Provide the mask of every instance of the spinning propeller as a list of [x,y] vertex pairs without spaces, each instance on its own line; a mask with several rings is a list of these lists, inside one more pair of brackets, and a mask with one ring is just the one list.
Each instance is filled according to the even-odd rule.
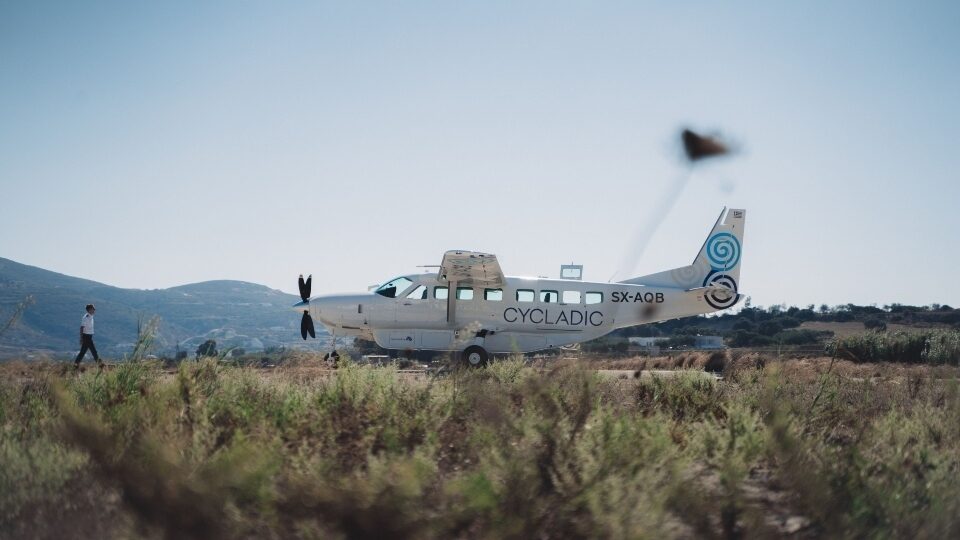
[[299,293],[303,302],[309,303],[310,293],[311,295],[312,278],[312,274],[308,276],[305,281],[301,273],[298,280]]
[[[308,333],[311,338],[316,338],[314,323],[309,313],[309,309],[304,309],[301,321],[301,337],[306,340]],[[312,283],[312,275],[309,275],[305,281],[301,273],[298,280],[299,292],[303,303],[309,308],[309,301]]]

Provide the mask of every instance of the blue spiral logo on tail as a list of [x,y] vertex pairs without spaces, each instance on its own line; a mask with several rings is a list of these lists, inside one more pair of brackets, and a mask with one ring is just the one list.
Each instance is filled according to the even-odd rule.
[[706,256],[713,270],[718,271],[725,271],[734,268],[739,262],[741,250],[739,241],[732,233],[722,232],[714,235],[708,239],[706,246]]

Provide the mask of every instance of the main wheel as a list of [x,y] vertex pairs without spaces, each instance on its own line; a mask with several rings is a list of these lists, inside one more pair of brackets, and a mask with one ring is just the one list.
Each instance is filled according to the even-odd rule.
[[461,354],[461,359],[466,366],[473,367],[481,367],[486,365],[488,361],[488,354],[486,350],[479,346],[474,345],[466,348]]

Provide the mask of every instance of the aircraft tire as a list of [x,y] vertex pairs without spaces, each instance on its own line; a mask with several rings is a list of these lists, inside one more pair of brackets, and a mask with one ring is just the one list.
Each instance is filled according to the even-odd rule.
[[479,346],[475,345],[466,348],[461,354],[461,359],[464,366],[469,367],[476,368],[485,366],[488,362],[488,358],[489,356],[486,350]]

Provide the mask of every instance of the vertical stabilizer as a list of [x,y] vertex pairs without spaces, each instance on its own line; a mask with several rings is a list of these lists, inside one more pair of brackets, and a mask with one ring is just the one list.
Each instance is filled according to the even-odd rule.
[[712,272],[725,274],[739,282],[742,241],[745,219],[745,209],[732,209],[727,211],[725,220],[722,212],[721,215],[691,266],[702,269],[709,268]]
[[[724,287],[736,293],[739,287],[741,260],[745,219],[745,209],[724,209],[691,265],[628,280],[621,283],[652,286],[691,289],[701,287]],[[740,295],[734,294],[725,299],[722,295],[708,297],[708,302],[717,309],[724,309],[735,304]]]

